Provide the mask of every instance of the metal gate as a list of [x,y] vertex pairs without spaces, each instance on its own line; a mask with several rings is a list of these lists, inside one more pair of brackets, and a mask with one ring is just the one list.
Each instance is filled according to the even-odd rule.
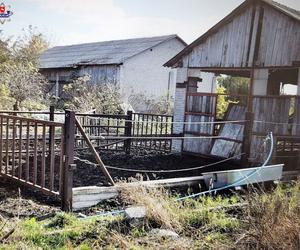
[[0,175],[13,181],[30,186],[49,195],[60,196],[62,187],[63,155],[64,127],[63,123],[54,122],[0,114],[0,158],[1,162],[0,171]]

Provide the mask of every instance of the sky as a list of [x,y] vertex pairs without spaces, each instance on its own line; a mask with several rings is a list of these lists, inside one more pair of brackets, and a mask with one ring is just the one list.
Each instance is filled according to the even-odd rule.
[[[130,38],[142,37],[173,34],[177,34],[188,43],[192,42],[243,2],[243,0],[2,0],[6,5],[10,5],[11,9],[14,13],[10,21],[0,25],[0,28],[5,36],[12,36],[16,38],[22,34],[22,29],[27,28],[30,24],[46,36],[52,46]],[[281,3],[293,8],[300,10],[300,0],[277,0]]]

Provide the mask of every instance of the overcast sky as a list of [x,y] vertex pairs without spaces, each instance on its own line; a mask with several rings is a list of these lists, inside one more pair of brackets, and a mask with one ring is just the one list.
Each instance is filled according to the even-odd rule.
[[[0,24],[0,28],[6,36],[12,36],[16,37],[21,34],[22,29],[32,25],[45,34],[51,42],[51,46],[108,40],[172,34],[177,34],[181,37],[189,44],[244,1],[242,0],[6,0],[2,0],[6,5],[10,5],[14,14],[11,18],[11,21],[4,24]],[[300,0],[278,0],[278,2],[300,10]]]

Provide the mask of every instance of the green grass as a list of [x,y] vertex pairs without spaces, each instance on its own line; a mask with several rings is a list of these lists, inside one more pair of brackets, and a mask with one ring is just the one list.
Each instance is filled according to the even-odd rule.
[[[194,200],[190,199],[184,202],[176,202],[173,196],[163,189],[148,190],[139,186],[134,190],[124,190],[123,200],[134,205],[144,205],[147,210],[146,220],[138,226],[131,226],[122,216],[112,217],[101,217],[83,220],[75,217],[75,215],[63,213],[56,215],[54,218],[39,222],[34,219],[12,220],[5,224],[0,218],[0,240],[11,228],[15,228],[15,232],[1,245],[0,249],[77,249],[83,250],[94,249],[229,249],[233,248],[240,249],[297,249],[297,241],[300,237],[300,182],[287,186],[279,186],[271,192],[254,191],[242,196],[234,195],[228,196],[204,197]],[[177,241],[166,237],[157,237],[150,233],[153,228],[171,229],[181,235]]]

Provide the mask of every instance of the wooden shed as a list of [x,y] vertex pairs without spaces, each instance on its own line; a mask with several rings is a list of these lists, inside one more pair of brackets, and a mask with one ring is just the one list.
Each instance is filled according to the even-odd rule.
[[[270,0],[246,0],[227,16],[165,64],[165,66],[178,68],[175,101],[174,120],[179,123],[174,125],[174,133],[188,137],[183,140],[173,140],[173,150],[179,152],[207,155],[227,158],[245,152],[244,162],[253,163],[259,162],[262,154],[263,140],[268,132],[273,132],[276,140],[276,148],[274,154],[273,161],[286,163],[285,169],[293,171],[300,168],[300,27],[300,11],[288,7]],[[216,93],[202,93],[197,91],[201,84],[198,78],[199,73],[204,71],[234,76],[241,76],[250,78],[248,96],[230,96],[238,102],[229,106],[223,120],[241,120],[241,123],[229,123],[225,125],[205,124],[199,124],[195,122],[217,122],[216,109],[221,95]],[[283,84],[292,84],[298,86],[297,95],[282,95],[280,89]],[[202,136],[212,137],[201,139]],[[186,122],[180,125],[181,121]]]

